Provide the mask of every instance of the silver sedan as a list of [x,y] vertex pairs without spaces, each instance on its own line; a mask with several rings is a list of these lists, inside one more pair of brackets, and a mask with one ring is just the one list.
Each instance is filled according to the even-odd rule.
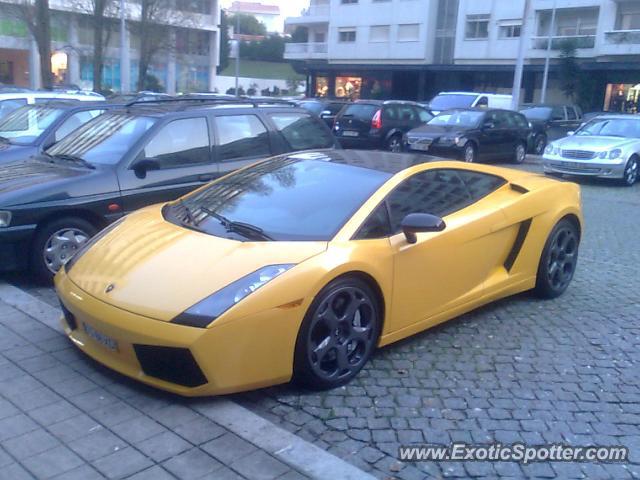
[[617,179],[621,180],[624,185],[631,186],[637,181],[639,175],[640,161],[640,116],[622,115],[607,115],[594,118],[575,132],[564,138],[553,142],[546,147],[543,159],[544,171],[548,174],[565,174]]

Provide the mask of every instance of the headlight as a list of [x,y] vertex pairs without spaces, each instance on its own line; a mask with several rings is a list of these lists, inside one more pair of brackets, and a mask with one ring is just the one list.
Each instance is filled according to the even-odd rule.
[[609,153],[609,159],[616,159],[620,157],[622,153],[622,150],[618,148],[613,150]]
[[467,140],[464,136],[459,136],[461,137],[456,137],[454,140],[456,145],[460,147],[463,147],[465,144]]
[[597,156],[601,159],[606,159],[608,155],[608,152],[606,151],[602,151],[604,152],[599,152],[601,153]]
[[230,284],[196,304],[172,320],[172,323],[188,326],[204,328],[230,308],[255,291],[267,283],[288,270],[296,264],[278,264],[264,267]]
[[555,154],[557,153],[557,149],[553,144],[549,144],[545,149],[545,154]]
[[12,217],[12,213],[8,211],[0,211],[0,228],[4,228],[9,226],[11,222]]
[[99,232],[78,249],[75,254],[67,262],[64,267],[67,274],[75,264],[89,249],[121,223],[125,220],[126,217],[122,217],[115,222],[105,228]]
[[452,144],[455,142],[455,138],[453,137],[440,137],[438,141],[438,143],[445,144]]

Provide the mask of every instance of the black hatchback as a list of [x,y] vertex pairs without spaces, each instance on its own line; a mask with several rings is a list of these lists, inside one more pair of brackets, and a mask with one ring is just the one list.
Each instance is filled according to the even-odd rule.
[[460,159],[469,162],[475,162],[481,160],[509,160],[515,163],[523,163],[526,157],[527,144],[531,131],[527,119],[521,114],[513,111],[494,109],[455,109],[440,113],[427,124],[409,132],[406,137],[406,146],[409,151],[422,152],[441,157]]
[[397,152],[402,151],[403,145],[402,140],[405,133],[431,120],[434,116],[423,106],[415,102],[401,101],[359,100],[344,107],[336,117],[334,125],[334,133],[344,148],[367,149],[382,149]]
[[220,101],[189,101],[144,102],[109,111],[89,122],[32,160],[7,164],[0,171],[0,271],[30,267],[40,278],[49,279],[89,238],[106,225],[129,212],[145,206],[174,199],[229,172],[269,156],[300,150],[333,148],[338,145],[327,126],[313,115],[301,109],[276,105]]
[[547,144],[555,140],[565,137],[571,131],[577,130],[584,121],[582,111],[578,106],[572,105],[557,105],[533,104],[524,106],[520,111],[529,121],[533,130],[529,144],[529,148],[531,152],[539,155],[543,154]]

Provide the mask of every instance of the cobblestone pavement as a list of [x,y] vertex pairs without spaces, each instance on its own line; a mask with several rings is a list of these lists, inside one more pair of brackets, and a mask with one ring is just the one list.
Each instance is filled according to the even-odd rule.
[[[569,290],[558,300],[540,301],[525,293],[487,306],[426,332],[378,351],[368,366],[350,385],[328,392],[308,392],[287,385],[235,396],[234,400],[275,423],[380,478],[414,479],[431,478],[640,478],[640,306],[639,243],[640,185],[628,189],[600,181],[582,181],[586,224],[577,274]],[[516,463],[489,463],[485,462],[401,464],[396,460],[398,444],[427,443],[448,444],[453,441],[543,444],[557,442],[578,445],[624,445],[630,448],[631,461],[625,464],[567,463],[520,465]],[[144,390],[108,373],[84,359],[79,367],[87,381],[107,382],[103,389],[117,405],[126,401],[118,395],[123,390],[134,392],[133,398],[165,408],[192,408],[192,403]],[[35,375],[42,367],[37,359],[26,362],[8,359],[10,367],[0,366],[0,372],[31,368]],[[67,409],[83,402],[83,392],[76,392],[61,400]],[[173,424],[157,424],[167,438],[182,437]],[[30,289],[46,301],[54,301],[48,289]],[[58,415],[55,408],[39,417],[49,422]],[[141,415],[134,402],[125,409],[137,418]],[[19,428],[0,422],[0,437],[7,428]],[[62,363],[70,353],[63,349],[57,361]],[[46,381],[57,383],[61,380],[38,373]],[[39,418],[30,418],[27,428],[37,432],[31,424]],[[523,168],[538,170],[540,166],[530,163]],[[57,365],[52,371],[53,375],[65,365]],[[15,402],[5,407],[14,412]],[[117,435],[112,428],[103,431]]]

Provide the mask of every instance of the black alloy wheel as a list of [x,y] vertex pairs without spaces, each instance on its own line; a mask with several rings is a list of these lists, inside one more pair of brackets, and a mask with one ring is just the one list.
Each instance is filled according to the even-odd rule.
[[578,229],[574,222],[565,218],[554,227],[545,244],[538,268],[535,291],[541,298],[554,298],[562,295],[569,285],[574,275],[577,264],[580,238]]

